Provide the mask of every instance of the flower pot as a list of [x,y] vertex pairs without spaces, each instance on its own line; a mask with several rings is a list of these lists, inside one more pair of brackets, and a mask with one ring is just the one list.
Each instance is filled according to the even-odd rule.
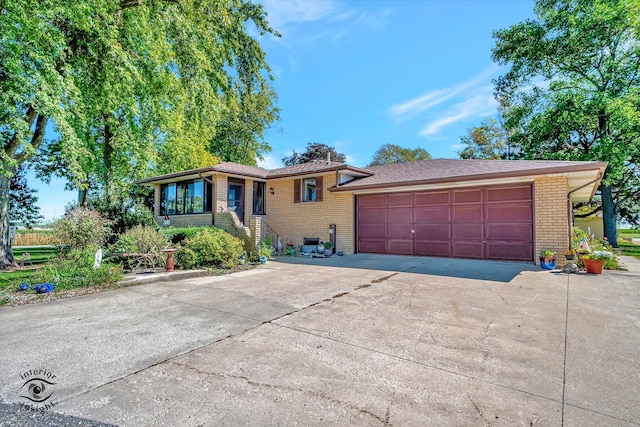
[[574,261],[574,255],[565,255],[565,259],[568,261]]
[[605,262],[604,260],[599,260],[583,259],[583,260],[587,273],[596,274],[601,274],[603,270]]
[[549,257],[543,258],[541,256],[540,261],[540,265],[542,269],[547,270],[551,270],[555,269],[557,264],[555,258],[547,258]]
[[333,252],[333,250],[331,249],[326,249],[324,250],[324,254],[327,258],[328,257],[332,256]]

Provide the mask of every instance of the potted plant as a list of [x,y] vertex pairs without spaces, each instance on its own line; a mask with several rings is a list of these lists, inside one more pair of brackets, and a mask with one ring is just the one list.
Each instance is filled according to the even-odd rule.
[[327,256],[332,256],[333,252],[333,244],[330,242],[325,242],[324,245],[324,255]]
[[540,264],[542,269],[548,270],[552,270],[556,267],[556,263],[555,252],[549,249],[542,249],[540,255]]
[[612,253],[608,251],[594,251],[581,257],[585,266],[587,273],[596,274],[601,274],[604,267],[605,262],[613,257]]
[[575,258],[575,253],[571,248],[570,250],[566,250],[563,254],[565,258],[565,260],[569,261],[573,261]]

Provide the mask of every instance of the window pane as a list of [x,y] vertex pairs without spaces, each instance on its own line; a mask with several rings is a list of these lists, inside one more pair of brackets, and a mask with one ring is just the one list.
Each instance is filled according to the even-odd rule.
[[179,214],[184,214],[185,212],[185,203],[186,187],[185,183],[180,183],[175,187],[177,188],[176,207],[176,213]]
[[176,183],[164,185],[161,188],[161,215],[171,215],[176,213]]
[[253,186],[253,214],[258,215],[265,215],[265,193],[266,183],[254,181]]
[[185,208],[187,213],[203,213],[203,202],[204,194],[203,181],[200,179],[192,181],[185,182],[187,191],[186,196],[186,204]]
[[316,197],[316,182],[315,178],[307,178],[309,179],[304,179],[303,184],[303,201],[308,202],[315,201]]

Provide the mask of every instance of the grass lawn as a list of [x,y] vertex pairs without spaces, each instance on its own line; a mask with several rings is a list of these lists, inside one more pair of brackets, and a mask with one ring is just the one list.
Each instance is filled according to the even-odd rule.
[[627,242],[623,240],[619,240],[619,246],[622,251],[623,255],[635,257],[635,258],[640,259],[640,245],[635,245],[629,242]]
[[[30,279],[36,275],[39,268],[58,256],[59,248],[52,246],[36,246],[34,247],[19,247],[13,248],[15,260],[19,263],[22,258],[24,253],[29,253],[31,256],[31,264],[26,262],[26,268],[5,272],[0,272],[0,291],[8,288],[15,289],[23,282],[31,283]],[[32,263],[34,268],[30,268]]]

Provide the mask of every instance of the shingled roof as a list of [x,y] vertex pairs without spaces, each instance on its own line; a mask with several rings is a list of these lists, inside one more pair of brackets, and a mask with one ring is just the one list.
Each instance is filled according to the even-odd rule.
[[[320,160],[272,170],[227,162],[208,167],[159,176],[138,181],[138,183],[145,184],[168,182],[177,178],[196,177],[217,172],[226,174],[267,180],[334,171],[350,171],[358,178],[327,189],[333,192],[369,190],[373,189],[474,181],[492,179],[514,178],[559,173],[598,171],[602,174],[606,166],[605,162],[590,162],[539,160],[488,160],[433,159],[427,160],[362,168],[353,167],[343,163]],[[575,186],[583,184],[579,181]]]
[[356,179],[329,189],[331,191],[348,191],[379,188],[443,183],[501,178],[505,178],[585,171],[600,169],[604,170],[606,163],[598,162],[591,162],[540,160],[479,160],[457,159],[433,159],[420,161],[369,167],[365,169],[373,174],[369,176]]

